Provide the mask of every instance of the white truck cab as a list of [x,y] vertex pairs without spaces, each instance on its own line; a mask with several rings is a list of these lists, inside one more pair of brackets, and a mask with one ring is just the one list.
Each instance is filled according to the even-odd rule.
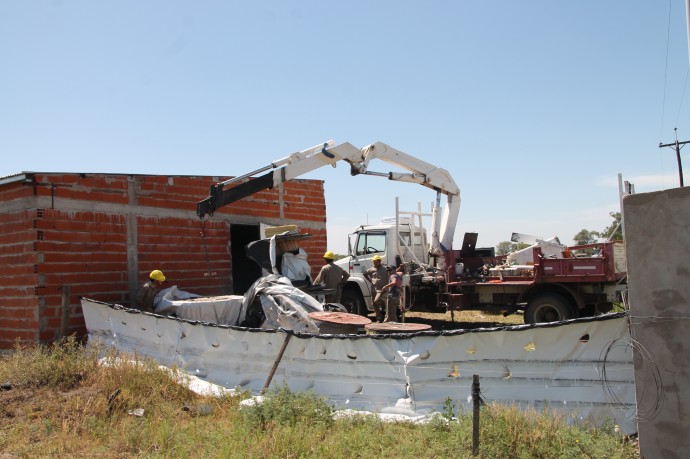
[[[375,293],[371,284],[363,276],[363,272],[373,267],[372,258],[377,255],[382,258],[382,265],[399,267],[403,263],[416,265],[427,264],[429,256],[427,252],[428,244],[426,230],[414,224],[413,217],[399,217],[397,227],[399,236],[396,236],[396,218],[384,218],[379,224],[371,225],[362,225],[349,235],[348,256],[335,262],[351,276],[343,292],[342,302],[351,312],[365,314],[369,311],[373,311],[373,297]],[[403,286],[409,281],[409,276],[403,276]]]

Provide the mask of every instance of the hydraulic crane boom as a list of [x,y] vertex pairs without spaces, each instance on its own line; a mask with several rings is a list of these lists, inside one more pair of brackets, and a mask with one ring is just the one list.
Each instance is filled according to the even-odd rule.
[[[432,256],[440,256],[452,248],[452,242],[460,206],[460,190],[447,171],[379,142],[372,144],[360,149],[349,143],[334,145],[333,140],[290,155],[252,172],[211,186],[209,196],[197,204],[197,215],[202,219],[206,214],[211,215],[219,208],[260,191],[273,188],[284,182],[298,177],[326,165],[336,166],[337,162],[342,160],[350,164],[350,175],[371,175],[385,177],[391,180],[420,184],[437,192],[436,203],[433,210],[431,245],[429,251]],[[378,159],[410,171],[406,173],[396,172],[375,172],[369,170],[369,163],[374,159]],[[446,203],[443,215],[439,218],[441,194],[446,195]],[[267,171],[264,175],[253,177]],[[226,189],[227,185],[235,185]],[[249,177],[254,179],[246,181]]]

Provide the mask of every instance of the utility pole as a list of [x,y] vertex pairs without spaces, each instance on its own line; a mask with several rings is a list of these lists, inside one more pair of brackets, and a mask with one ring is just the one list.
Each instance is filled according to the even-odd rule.
[[680,187],[684,187],[682,167],[680,152],[681,146],[690,143],[690,141],[684,141],[679,143],[677,133],[677,128],[674,128],[675,138],[675,142],[670,144],[664,144],[660,143],[658,148],[667,147],[675,147],[676,154],[678,166],[680,183]]

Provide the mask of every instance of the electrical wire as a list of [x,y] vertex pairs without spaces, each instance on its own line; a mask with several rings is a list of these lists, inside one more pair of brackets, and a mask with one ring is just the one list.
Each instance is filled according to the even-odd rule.
[[677,126],[683,104],[685,92],[686,90],[688,79],[689,74],[690,76],[690,65],[686,71],[686,75],[681,98],[675,122],[675,126]]
[[671,12],[672,8],[672,2],[673,1],[669,0],[669,8],[668,17],[667,32],[666,53],[665,64],[664,81],[663,90],[662,109],[661,118],[660,141],[659,143],[662,144],[665,111],[666,93],[667,85],[668,63],[669,50],[670,36]]
[[[684,316],[665,316],[661,317],[657,316],[646,316],[630,315],[630,325],[644,325],[652,323],[656,323],[673,322],[681,320],[689,320],[690,317]],[[638,320],[632,320],[636,318]]]
[[638,371],[645,375],[649,373],[652,377],[653,388],[652,386],[650,409],[642,408],[643,403],[650,401],[646,378],[641,383],[637,380],[635,386],[637,390],[638,384],[642,384],[641,390],[636,391],[638,394],[635,417],[637,421],[649,421],[658,416],[662,409],[665,397],[665,393],[659,368],[654,359],[652,354],[639,342],[631,338],[629,341],[622,339],[616,339],[610,342],[608,346],[602,350],[600,371],[601,375],[601,383],[604,390],[613,401],[612,405],[622,409],[629,408],[629,405],[620,400],[613,389],[607,375],[607,362],[609,353],[614,349],[618,347],[630,347],[639,356],[641,368],[638,365]]

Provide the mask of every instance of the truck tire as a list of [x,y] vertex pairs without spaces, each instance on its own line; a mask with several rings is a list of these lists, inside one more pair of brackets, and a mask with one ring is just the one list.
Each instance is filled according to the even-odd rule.
[[545,322],[558,322],[570,319],[575,318],[575,313],[564,297],[560,295],[551,293],[545,293],[537,296],[530,300],[524,315],[524,319],[525,323],[530,324]]
[[342,291],[340,304],[341,303],[350,313],[354,314],[358,314],[363,316],[367,316],[368,312],[363,299],[361,293],[353,289],[346,289]]

